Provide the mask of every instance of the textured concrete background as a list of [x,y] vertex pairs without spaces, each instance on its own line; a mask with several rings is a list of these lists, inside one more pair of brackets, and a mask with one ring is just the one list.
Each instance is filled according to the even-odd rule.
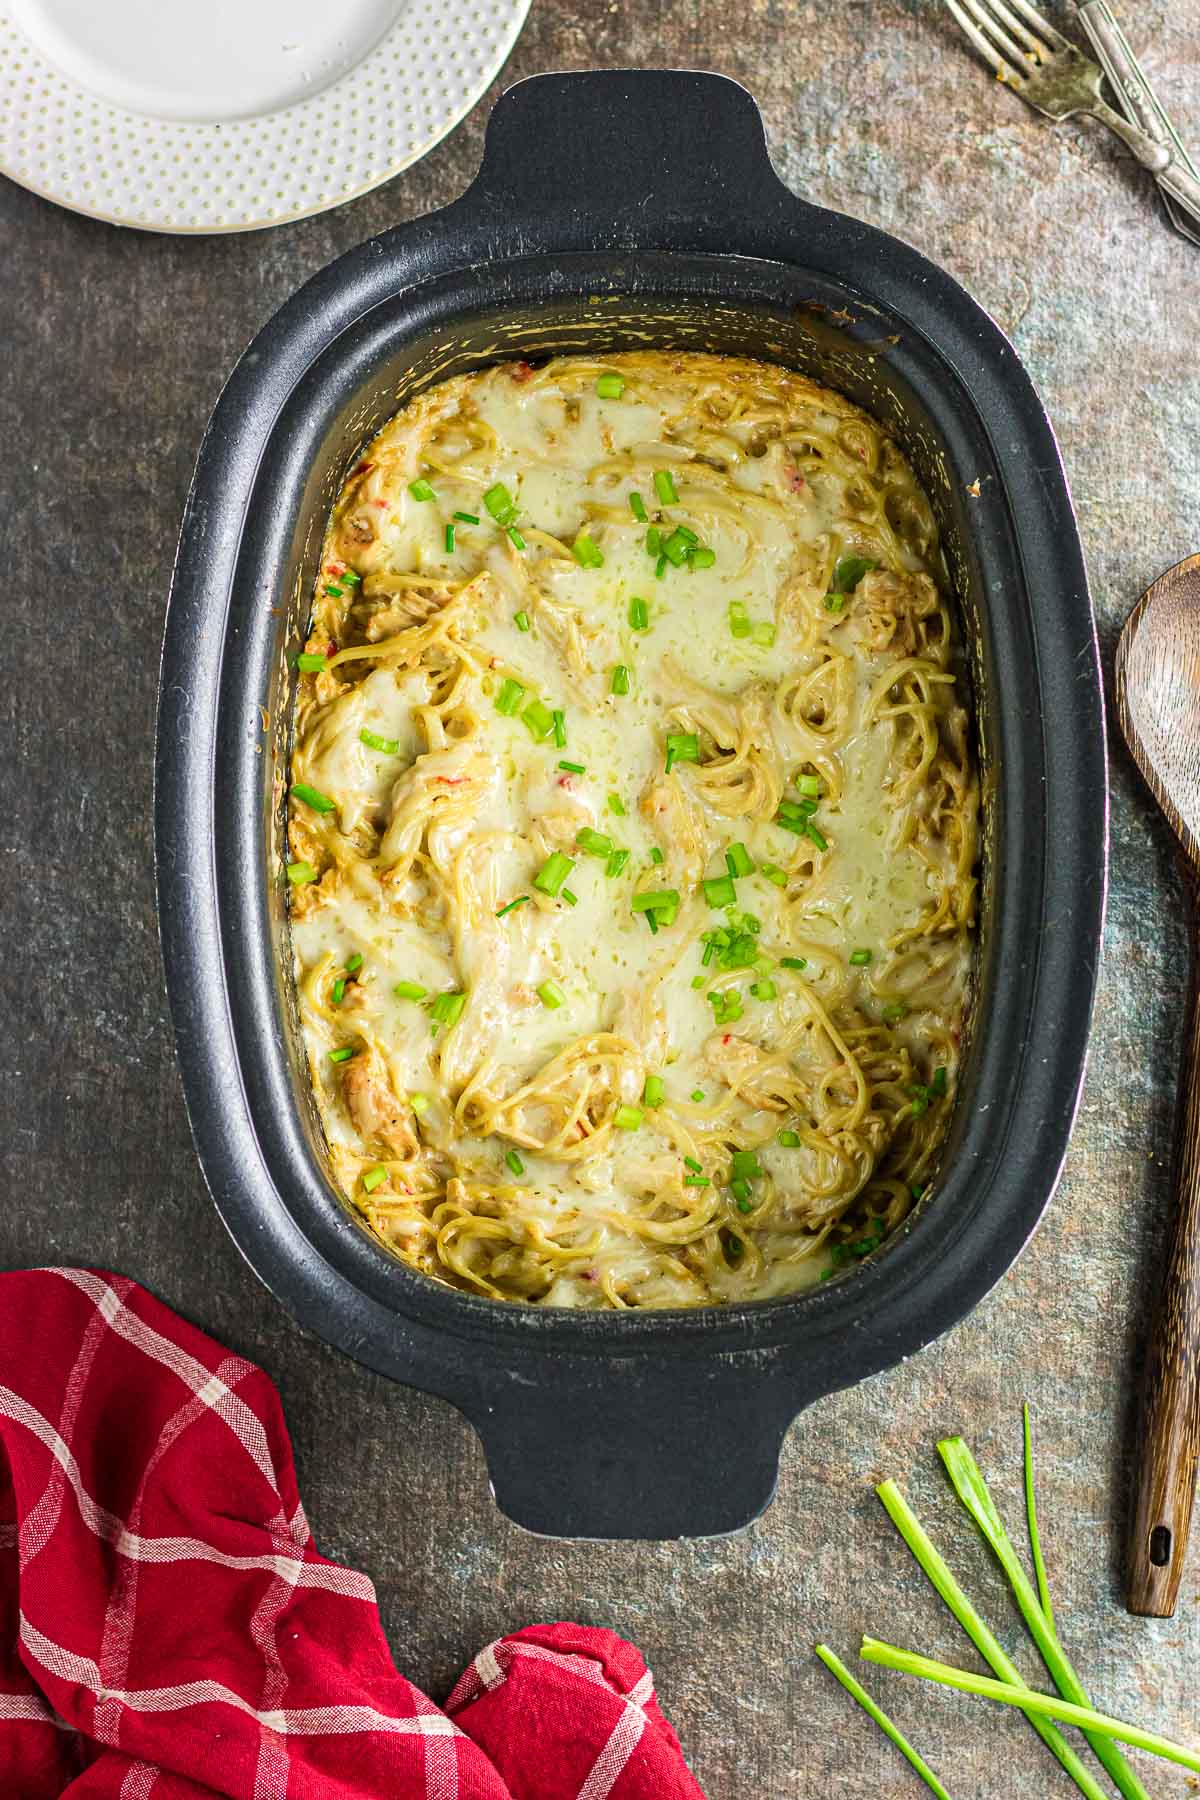
[[[340,211],[264,234],[204,241],[128,234],[57,210],[3,184],[1,455],[4,459],[3,912],[2,1256],[5,1262],[90,1261],[125,1271],[271,1372],[282,1389],[314,1533],[325,1551],[371,1572],[398,1663],[437,1696],[481,1643],[523,1622],[565,1616],[609,1624],[641,1644],[698,1776],[717,1797],[915,1795],[925,1791],[810,1657],[818,1635],[850,1655],[863,1628],[953,1659],[971,1655],[878,1510],[872,1480],[897,1474],[1012,1647],[1023,1632],[937,1474],[934,1437],[964,1430],[1017,1522],[1020,1399],[1031,1398],[1040,1435],[1043,1511],[1063,1633],[1100,1702],[1200,1744],[1200,1540],[1194,1546],[1178,1620],[1154,1625],[1123,1614],[1119,1583],[1133,1389],[1166,1204],[1173,1067],[1186,948],[1168,843],[1120,753],[1113,751],[1113,896],[1090,1076],[1065,1180],[1045,1227],[1014,1272],[948,1341],[801,1418],[789,1437],[776,1504],[746,1535],[718,1543],[581,1547],[524,1537],[491,1508],[476,1440],[450,1408],[374,1378],[300,1332],[242,1266],[208,1201],[189,1142],[162,993],[151,880],[150,781],[156,655],[175,537],[195,448],[225,372],[248,337],[304,277],[376,230],[453,198],[477,165],[485,106],[415,170]],[[760,99],[780,172],[801,194],[885,226],[949,268],[1014,336],[1054,418],[1074,484],[1108,659],[1121,619],[1149,579],[1200,544],[1197,252],[1166,232],[1144,177],[1096,128],[1050,128],[982,74],[933,0],[825,5],[822,0],[622,0],[596,6],[539,0],[503,80],[548,68],[655,63],[709,67],[741,77]],[[871,1681],[958,1795],[1007,1800],[1074,1793],[1019,1717],[881,1673]],[[1126,25],[1194,143],[1200,141],[1200,0],[1122,0]],[[1189,1792],[1183,1774],[1157,1763],[1146,1770],[1158,1795]]]

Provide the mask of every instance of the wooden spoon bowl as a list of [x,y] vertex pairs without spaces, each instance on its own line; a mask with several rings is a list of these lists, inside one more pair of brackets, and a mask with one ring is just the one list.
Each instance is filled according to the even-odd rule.
[[1127,1606],[1132,1613],[1164,1617],[1174,1613],[1183,1572],[1200,1456],[1200,986],[1196,945],[1200,905],[1200,555],[1191,556],[1157,578],[1125,622],[1116,657],[1117,716],[1128,747],[1178,843],[1192,945],[1188,1010],[1176,1129],[1175,1179],[1177,1198],[1162,1289],[1144,1369],[1136,1497],[1127,1568]]

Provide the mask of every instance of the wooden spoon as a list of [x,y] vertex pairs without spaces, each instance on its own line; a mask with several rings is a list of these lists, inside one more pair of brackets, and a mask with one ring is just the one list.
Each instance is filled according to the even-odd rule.
[[1184,1054],[1176,1127],[1175,1181],[1177,1198],[1163,1285],[1144,1368],[1136,1502],[1127,1565],[1127,1609],[1132,1613],[1168,1618],[1174,1613],[1184,1568],[1200,1450],[1200,980],[1195,945],[1200,912],[1200,555],[1193,555],[1159,577],[1139,601],[1122,631],[1116,658],[1117,713],[1126,742],[1152,794],[1176,836],[1193,945]]

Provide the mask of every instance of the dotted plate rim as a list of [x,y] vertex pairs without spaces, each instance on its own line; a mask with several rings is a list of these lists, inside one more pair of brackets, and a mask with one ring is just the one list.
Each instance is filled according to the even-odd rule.
[[[15,22],[8,0],[0,0],[0,173],[47,201],[101,222],[174,235],[220,235],[264,229],[306,218],[349,202],[396,176],[426,155],[474,108],[508,58],[527,17],[531,0],[405,0],[392,26],[355,66],[311,96],[269,113],[221,122],[183,122],[134,113],[92,93],[43,55]],[[187,159],[189,193],[181,200],[172,181],[160,187],[160,168],[173,171]],[[283,163],[268,162],[257,188],[241,180],[247,160],[268,159],[274,150]],[[275,206],[263,205],[268,172]],[[367,130],[361,130],[362,95],[367,95]],[[479,44],[474,54],[441,47]],[[322,169],[319,192],[312,192],[318,158]],[[231,200],[225,184],[236,182],[240,197]],[[58,163],[73,174],[62,180],[55,171]],[[70,133],[65,129],[66,108],[72,108]],[[376,92],[385,115],[380,126]]]

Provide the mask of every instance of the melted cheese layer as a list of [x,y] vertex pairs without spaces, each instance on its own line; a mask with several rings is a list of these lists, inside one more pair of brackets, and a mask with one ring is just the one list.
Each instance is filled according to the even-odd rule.
[[898,450],[846,400],[780,368],[707,356],[638,353],[496,368],[430,389],[383,430],[345,486],[326,543],[307,654],[327,661],[301,675],[290,819],[294,961],[312,1073],[337,1179],[383,1239],[427,1273],[492,1296],[566,1305],[690,1305],[789,1293],[868,1254],[902,1218],[928,1178],[952,1100],[973,922],[977,795],[930,510]]

